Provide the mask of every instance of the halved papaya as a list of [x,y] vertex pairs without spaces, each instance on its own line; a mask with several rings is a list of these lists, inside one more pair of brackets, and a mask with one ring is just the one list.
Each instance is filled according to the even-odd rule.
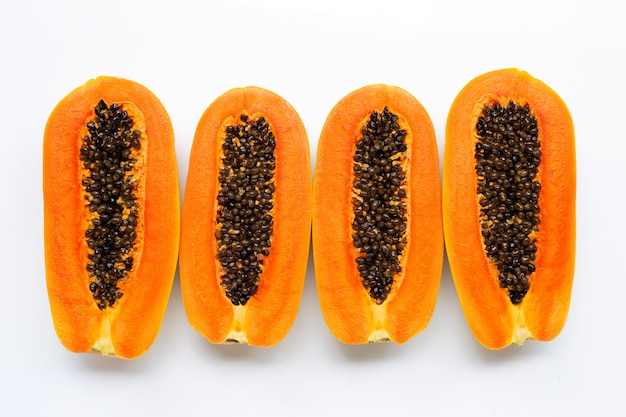
[[173,130],[168,115],[159,100],[146,88],[132,81],[111,77],[99,77],[72,91],[52,111],[45,129],[43,147],[44,232],[47,286],[54,325],[59,339],[66,348],[74,352],[96,352],[128,359],[136,358],[148,350],[158,333],[170,294],[176,266],[179,237],[179,194]]
[[213,343],[239,343],[257,346],[272,346],[282,340],[294,322],[303,291],[310,241],[311,205],[311,171],[308,139],[303,123],[294,108],[277,94],[257,87],[232,89],[215,100],[204,112],[197,127],[192,147],[183,205],[180,258],[180,271],[183,302],[190,325]]
[[355,344],[388,341],[404,343],[427,326],[433,312],[438,292],[443,259],[443,242],[440,181],[437,144],[431,119],[422,105],[409,93],[398,87],[376,84],[357,89],[339,101],[327,117],[320,136],[314,178],[313,244],[317,289],[322,312],[328,328],[342,343]]
[[563,328],[568,312],[574,272],[575,250],[575,204],[576,180],[574,128],[570,113],[561,98],[548,86],[525,72],[513,68],[486,73],[470,81],[461,91],[452,104],[447,121],[443,176],[443,205],[446,246],[451,270],[460,301],[469,326],[480,343],[490,349],[499,349],[512,344],[521,344],[529,338],[545,341],[554,339]]

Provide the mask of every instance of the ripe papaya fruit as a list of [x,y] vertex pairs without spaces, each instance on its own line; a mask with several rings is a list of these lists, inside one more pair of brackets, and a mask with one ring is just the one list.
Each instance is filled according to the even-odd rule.
[[409,93],[398,87],[377,84],[364,87],[349,94],[337,103],[326,119],[319,140],[314,178],[313,243],[317,290],[323,316],[332,334],[344,343],[355,344],[389,341],[403,343],[425,328],[430,320],[437,298],[443,259],[443,240],[440,179],[437,144],[431,119],[422,105]]
[[545,341],[554,339],[564,326],[568,312],[574,273],[575,253],[575,236],[576,162],[574,129],[571,116],[563,100],[547,85],[526,72],[515,69],[503,69],[484,74],[470,81],[455,98],[448,115],[443,173],[443,205],[445,242],[452,275],[467,322],[479,342],[489,349],[499,349],[514,344],[521,344],[529,338]]
[[180,257],[180,271],[183,302],[190,325],[213,343],[238,343],[259,346],[272,346],[282,340],[294,322],[302,294],[309,252],[311,219],[311,171],[308,138],[303,123],[295,110],[286,100],[274,93],[258,87],[235,88],[220,96],[205,111],[198,124],[192,146],[183,204]]
[[46,279],[53,322],[59,339],[66,348],[74,352],[96,352],[128,359],[136,358],[148,350],[158,333],[169,297],[175,273],[179,239],[179,193],[173,130],[167,113],[158,99],[146,88],[132,81],[113,77],[99,77],[72,91],[53,109],[45,128],[43,146],[43,182]]

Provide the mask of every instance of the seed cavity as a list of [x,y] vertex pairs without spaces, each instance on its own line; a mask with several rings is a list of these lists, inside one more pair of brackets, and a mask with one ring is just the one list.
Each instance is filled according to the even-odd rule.
[[507,291],[510,301],[516,305],[522,302],[530,287],[531,277],[536,268],[537,236],[540,222],[539,193],[541,187],[538,177],[538,171],[541,160],[541,151],[537,121],[529,106],[509,101],[508,105],[504,106],[497,102],[487,105],[478,119],[476,126],[478,140],[475,146],[476,171],[478,179],[477,191],[479,198],[481,231],[487,256],[497,267],[499,284],[501,288]]
[[221,267],[221,276],[220,281],[226,295],[233,305],[245,305],[258,289],[266,258],[270,253],[274,221],[273,216],[275,186],[274,175],[276,167],[275,156],[275,139],[270,123],[261,115],[250,116],[244,111],[237,119],[233,118],[224,125],[221,164],[218,177],[219,187],[216,205],[216,223],[217,259]]
[[87,246],[87,260],[86,269],[89,275],[89,289],[100,311],[113,306],[122,296],[121,283],[133,269],[136,255],[137,232],[140,227],[140,216],[138,179],[143,162],[142,145],[142,131],[136,128],[133,120],[123,106],[117,103],[107,104],[101,99],[94,109],[94,113],[86,122],[80,143],[81,183],[84,191],[85,207],[87,222],[84,234]]
[[358,253],[355,261],[364,287],[372,299],[378,304],[382,304],[390,294],[395,278],[402,270],[401,258],[407,241],[406,235],[407,221],[407,174],[405,170],[407,158],[406,130],[402,128],[398,116],[385,107],[382,112],[373,111],[362,126],[353,157],[352,242]]

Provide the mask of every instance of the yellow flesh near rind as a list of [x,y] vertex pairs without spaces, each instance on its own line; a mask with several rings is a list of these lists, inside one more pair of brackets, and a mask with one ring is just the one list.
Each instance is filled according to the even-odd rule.
[[247,318],[248,314],[248,310],[247,305],[236,305],[238,306],[233,306],[234,310],[234,315],[233,320],[232,327],[230,331],[226,337],[224,343],[233,343],[248,344],[247,337],[245,331]]
[[380,305],[376,304],[371,304],[371,315],[372,319],[371,326],[372,331],[370,333],[368,337],[368,343],[374,343],[388,341],[390,340],[390,336],[387,330],[387,305],[388,304],[384,303]]
[[512,337],[511,343],[518,345],[523,345],[527,339],[533,339],[532,334],[526,326],[524,314],[523,310],[515,305],[514,312],[514,318],[515,328]]
[[115,350],[111,336],[111,327],[112,317],[115,313],[110,310],[110,313],[103,316],[101,323],[100,336],[92,348],[92,351],[96,352],[104,356],[116,356]]

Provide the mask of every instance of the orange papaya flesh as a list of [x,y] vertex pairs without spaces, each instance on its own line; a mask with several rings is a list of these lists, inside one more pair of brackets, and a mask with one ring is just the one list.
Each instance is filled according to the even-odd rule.
[[342,342],[352,344],[386,341],[404,343],[427,326],[436,303],[443,258],[443,236],[441,215],[438,152],[432,122],[422,105],[402,88],[383,85],[370,85],[348,94],[331,110],[320,135],[314,180],[313,245],[318,296],[324,318],[331,332]]
[[303,123],[291,105],[275,93],[256,87],[232,89],[213,101],[199,121],[191,152],[183,208],[180,260],[181,286],[186,313],[191,326],[213,343],[239,343],[257,346],[273,346],[282,340],[294,322],[303,290],[310,241],[311,203],[311,172],[308,140]]
[[43,165],[44,229],[47,285],[53,321],[58,336],[63,345],[73,352],[93,352],[129,359],[136,358],[146,352],[156,337],[167,305],[176,267],[179,235],[179,208],[178,183],[173,131],[168,115],[159,100],[146,88],[132,81],[111,77],[99,77],[74,90],[57,105],[50,115],[44,134]]
[[514,344],[521,344],[527,339],[552,340],[560,333],[568,313],[574,271],[575,249],[575,201],[576,179],[574,131],[570,113],[561,98],[548,86],[525,72],[514,69],[504,69],[481,75],[466,85],[457,96],[450,110],[446,130],[443,177],[443,202],[446,248],[454,281],[465,316],[477,340],[487,348],[498,349]]

